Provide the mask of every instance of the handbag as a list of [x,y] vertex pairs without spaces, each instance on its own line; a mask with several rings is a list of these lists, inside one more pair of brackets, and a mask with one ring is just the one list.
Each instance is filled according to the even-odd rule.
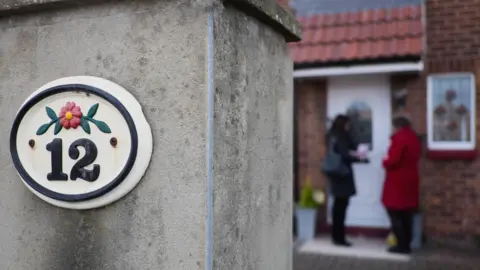
[[325,158],[322,163],[321,170],[326,174],[330,176],[334,176],[341,177],[349,174],[350,170],[346,164],[344,163],[341,155],[335,151],[334,146],[336,142],[336,139],[332,137],[329,141]]

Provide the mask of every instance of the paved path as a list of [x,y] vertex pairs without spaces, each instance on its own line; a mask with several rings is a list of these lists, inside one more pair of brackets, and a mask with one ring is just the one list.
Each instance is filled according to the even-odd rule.
[[314,254],[296,253],[294,257],[294,270],[480,270],[480,258],[470,257],[461,257],[453,255],[449,252],[444,253],[439,251],[435,252],[429,251],[428,253],[417,256],[409,262],[392,261],[351,258],[320,255]]

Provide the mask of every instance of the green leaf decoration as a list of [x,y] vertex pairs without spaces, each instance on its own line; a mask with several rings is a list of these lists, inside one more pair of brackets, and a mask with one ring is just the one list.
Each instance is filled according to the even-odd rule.
[[94,105],[89,109],[89,110],[87,114],[88,117],[94,117],[98,109],[99,105],[98,103]]
[[61,131],[63,127],[60,123],[60,121],[56,121],[56,122],[54,130],[54,135],[56,135]]
[[109,133],[107,134],[111,133],[111,131],[109,127],[106,123],[101,121],[95,120],[95,122],[94,122],[101,132],[102,131],[104,133]]
[[81,119],[81,126],[84,131],[88,134],[92,133],[91,132],[90,126],[87,120],[83,117]]
[[49,123],[45,124],[41,126],[39,126],[41,127],[37,130],[36,135],[42,135],[47,132],[47,131],[51,125],[52,124]]
[[54,110],[47,106],[46,109],[47,114],[51,120],[56,120],[57,118],[57,116]]

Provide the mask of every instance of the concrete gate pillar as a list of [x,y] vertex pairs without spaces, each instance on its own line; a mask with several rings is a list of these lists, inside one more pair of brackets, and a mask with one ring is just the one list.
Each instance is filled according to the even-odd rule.
[[[29,270],[152,269],[287,270],[292,268],[292,137],[293,93],[292,64],[286,42],[298,40],[300,31],[294,17],[271,0],[228,0],[220,1],[170,0],[90,1],[68,0],[2,0],[0,4],[0,79],[1,141],[0,164],[2,179],[0,186],[0,244],[0,269]],[[17,113],[29,96],[44,85],[61,78],[73,76],[92,76],[106,79],[126,89],[140,105],[151,131],[137,127],[139,143],[148,141],[152,133],[153,150],[149,165],[147,159],[134,161],[146,163],[148,168],[135,188],[121,199],[106,205],[95,205],[86,210],[69,209],[46,202],[25,187],[17,173],[18,165],[12,163],[10,130],[15,129]],[[78,192],[90,186],[80,178],[68,192]],[[37,141],[39,151],[44,151],[45,163],[51,159],[48,151]],[[102,103],[95,117],[107,123],[107,114],[101,115]],[[96,126],[107,133],[92,119],[88,132],[97,132]],[[42,108],[44,119],[57,119]],[[64,168],[69,154],[67,144],[64,148]],[[18,150],[23,157],[28,157],[26,150]],[[89,108],[82,108],[83,116]],[[53,127],[47,133],[53,136]]]

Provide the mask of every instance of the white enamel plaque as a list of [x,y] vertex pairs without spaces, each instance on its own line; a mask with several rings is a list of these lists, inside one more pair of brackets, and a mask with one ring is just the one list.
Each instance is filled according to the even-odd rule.
[[63,78],[49,83],[36,91],[26,100],[17,114],[12,127],[10,141],[10,149],[13,162],[18,173],[25,185],[40,198],[56,206],[73,209],[88,209],[100,207],[111,203],[123,197],[137,185],[147,169],[152,153],[152,133],[139,103],[129,92],[119,85],[101,78],[85,76]]

